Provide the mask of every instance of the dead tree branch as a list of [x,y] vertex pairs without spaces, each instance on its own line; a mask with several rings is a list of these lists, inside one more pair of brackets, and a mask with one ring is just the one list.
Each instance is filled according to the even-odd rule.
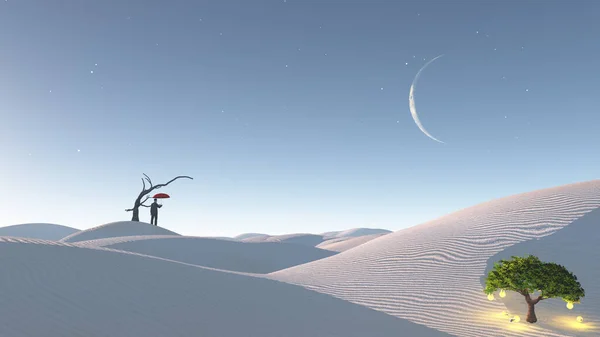
[[[153,184],[149,176],[143,173],[144,177],[142,180],[143,186],[142,190],[136,199],[133,208],[124,210],[127,212],[133,211],[132,221],[139,221],[139,206],[147,207],[151,207],[144,203],[150,198],[149,194],[153,191],[161,188],[166,186],[179,179],[188,179],[193,180],[193,178],[189,176],[178,176],[163,184],[153,185]],[[150,186],[148,189],[146,185],[147,181]]]

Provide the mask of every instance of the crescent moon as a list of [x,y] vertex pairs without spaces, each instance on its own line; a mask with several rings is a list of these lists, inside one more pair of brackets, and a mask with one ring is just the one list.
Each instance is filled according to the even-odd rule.
[[416,85],[422,71],[430,64],[436,60],[444,55],[443,54],[434,58],[428,62],[419,70],[414,79],[411,85],[409,95],[409,106],[412,117],[416,124],[423,133],[428,137],[435,141],[440,143],[444,143],[443,141],[439,140],[434,137],[425,129],[420,120],[416,108],[414,96]]

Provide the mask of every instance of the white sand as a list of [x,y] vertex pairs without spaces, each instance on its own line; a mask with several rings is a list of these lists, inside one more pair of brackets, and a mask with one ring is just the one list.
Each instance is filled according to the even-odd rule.
[[120,237],[129,236],[152,235],[180,235],[176,233],[160,227],[154,226],[148,223],[140,222],[123,221],[121,222],[116,222],[98,226],[93,228],[74,233],[60,240],[62,242],[75,242]]
[[177,236],[154,236],[131,236],[79,242],[75,245],[89,247],[104,247],[149,255],[218,269],[251,273],[264,274],[335,255],[335,252],[307,246],[272,242],[250,243],[210,238]]
[[301,337],[312,336],[335,337],[422,336],[426,337],[449,336],[438,331],[299,287],[266,279],[216,271],[137,255],[78,247],[71,244],[37,240],[0,238],[0,259],[3,271],[0,275],[0,287],[3,291],[0,297],[0,336],[19,337],[61,336],[118,337],[208,336],[213,337]]
[[[275,279],[297,284],[319,292],[325,293],[459,336],[471,337],[564,336],[600,336],[599,272],[597,240],[585,238],[599,238],[600,221],[594,221],[594,226],[584,226],[572,235],[559,236],[560,230],[600,206],[600,181],[591,181],[507,197],[463,210],[420,225],[383,236],[335,256],[270,274]],[[518,243],[522,252],[540,253],[540,257],[569,262],[566,267],[572,269],[582,281],[588,295],[579,308],[585,312],[585,325],[575,324],[575,312],[568,311],[561,300],[548,300],[538,304],[539,320],[547,320],[534,325],[524,322],[513,324],[499,314],[507,308],[499,301],[489,302],[482,290],[482,277],[495,255]],[[556,328],[555,317],[551,317],[553,301],[559,304],[562,322]],[[552,244],[542,247],[545,237],[558,232]],[[510,306],[510,310],[523,310],[525,303],[521,300],[521,304]]]
[[3,227],[0,228],[0,236],[6,236],[27,238],[57,241],[67,236],[79,231],[80,230],[74,228],[55,224],[41,223],[30,223],[26,224],[22,224]]

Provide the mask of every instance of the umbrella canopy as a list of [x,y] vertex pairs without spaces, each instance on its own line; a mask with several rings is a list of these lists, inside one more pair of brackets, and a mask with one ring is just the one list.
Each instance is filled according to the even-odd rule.
[[158,193],[153,196],[153,198],[158,199],[163,199],[170,198],[170,196],[168,194],[164,193]]

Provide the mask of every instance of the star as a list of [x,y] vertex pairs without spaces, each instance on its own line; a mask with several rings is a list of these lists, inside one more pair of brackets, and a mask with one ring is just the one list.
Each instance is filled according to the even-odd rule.
[[288,68],[288,65],[286,63],[285,67]]
[[479,34],[479,31],[476,31],[476,34]]
[[385,89],[382,87],[379,89],[383,91]]
[[408,64],[408,62],[405,62],[406,67]]
[[504,116],[505,119],[507,119],[507,116]]
[[93,70],[89,72],[92,74],[95,72]]
[[77,149],[78,154],[80,151],[80,149]]
[[527,92],[530,90],[528,89],[524,90]]
[[98,66],[97,62],[96,64],[95,62],[95,66]]

